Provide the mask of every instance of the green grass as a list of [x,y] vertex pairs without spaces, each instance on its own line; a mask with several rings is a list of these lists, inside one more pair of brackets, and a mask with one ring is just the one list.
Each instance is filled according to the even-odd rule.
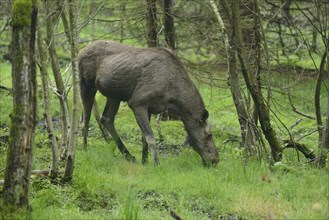
[[[151,156],[148,164],[141,165],[141,142],[140,131],[127,104],[122,103],[116,120],[117,130],[129,150],[137,159],[137,163],[128,163],[121,154],[113,141],[106,143],[102,138],[94,118],[92,117],[89,135],[89,146],[87,152],[82,149],[81,136],[79,136],[73,181],[65,185],[50,180],[44,177],[34,177],[31,181],[29,197],[33,212],[21,214],[16,213],[9,217],[16,219],[172,219],[168,211],[172,209],[184,219],[329,219],[329,167],[317,169],[309,165],[308,161],[300,154],[298,158],[294,149],[284,150],[284,160],[271,168],[265,155],[261,160],[246,157],[238,142],[240,134],[237,116],[225,74],[214,71],[210,60],[224,59],[225,55],[218,55],[220,40],[216,43],[218,35],[208,46],[204,38],[203,29],[209,34],[209,27],[195,26],[177,21],[178,55],[190,62],[202,63],[197,71],[211,72],[219,85],[211,87],[198,81],[198,77],[193,78],[203,97],[210,114],[210,121],[221,161],[217,167],[209,168],[203,167],[199,156],[191,149],[181,146],[186,136],[181,122],[175,121],[160,122],[165,139],[163,143],[158,142],[160,165],[155,167]],[[291,111],[291,107],[287,98],[288,90],[291,94],[293,102],[297,109],[306,114],[314,116],[313,96],[316,81],[314,75],[306,73],[301,74],[299,68],[316,69],[304,47],[299,51],[284,57],[278,43],[268,44],[278,56],[281,68],[287,68],[281,73],[272,73],[270,81],[272,90],[270,106],[273,111],[271,115],[272,124],[281,140],[289,139],[289,131],[295,141],[301,138],[300,142],[317,152],[317,132],[310,134],[316,127],[315,120],[306,118]],[[146,43],[145,36],[138,36],[145,28],[144,19],[126,19],[145,13],[145,7],[136,8],[137,0],[127,4],[127,14],[113,13],[112,8],[118,8],[122,1],[113,1],[108,9],[99,12],[97,17],[112,20],[124,20],[124,22],[98,23],[91,23],[82,29],[80,33],[81,42],[93,39],[110,39],[118,41],[122,39],[124,43],[141,46]],[[51,151],[45,129],[39,126],[36,131],[32,169],[49,169],[51,161]],[[8,91],[0,90],[0,136],[8,135],[12,108],[12,96]],[[56,31],[56,40],[59,45],[56,49],[63,69],[70,61],[68,49],[63,42],[67,41],[60,21]],[[0,85],[11,88],[11,64],[3,61],[2,56],[8,49],[3,46],[0,50]],[[0,143],[0,179],[4,179],[4,169],[6,162],[7,144]],[[59,117],[59,102],[53,93],[51,107],[54,119]],[[326,112],[327,92],[323,86],[320,100],[322,113]],[[83,20],[89,17],[88,1],[81,1],[83,11],[80,15]],[[43,113],[41,87],[39,83],[38,104],[40,121]],[[10,31],[4,31],[1,36],[2,44],[9,44],[11,36]],[[106,100],[98,94],[97,99],[101,112]],[[292,38],[286,37],[287,45],[294,49]],[[320,62],[320,55],[312,54],[318,67]],[[59,139],[61,132],[59,124],[55,133]],[[154,117],[151,124],[157,137]],[[265,74],[263,80],[264,92],[267,82]],[[318,50],[323,50],[323,44],[319,41]],[[271,61],[271,65],[277,65],[277,61]],[[189,40],[185,40],[186,36],[184,32],[188,33]],[[86,43],[81,43],[78,48],[84,47]],[[264,151],[263,147],[257,146],[259,150]],[[160,33],[160,43],[164,38]],[[266,37],[272,37],[270,31]],[[265,140],[267,152],[269,147]],[[198,50],[200,42],[203,46]],[[133,16],[129,10],[134,10]],[[67,77],[69,70],[63,77]],[[65,168],[62,162],[61,169]],[[298,124],[291,128],[299,120]]]
[[[160,155],[161,165],[156,167],[151,163],[143,165],[139,162],[135,164],[125,161],[122,156],[113,152],[114,143],[106,144],[96,140],[93,147],[86,152],[78,148],[74,179],[71,184],[64,186],[51,184],[49,180],[37,178],[32,181],[31,203],[34,210],[32,214],[32,218],[52,219],[57,218],[66,219],[118,219],[131,219],[133,215],[138,219],[170,219],[168,209],[173,209],[185,219],[215,219],[221,216],[237,216],[249,219],[262,219],[270,216],[281,219],[325,219],[328,215],[327,199],[329,195],[328,184],[329,179],[325,170],[317,170],[306,165],[302,166],[294,166],[287,169],[269,169],[266,163],[253,160],[246,161],[241,157],[231,154],[223,154],[219,167],[213,168],[204,168],[201,164],[199,157],[190,149],[183,149],[180,155],[167,157]],[[133,150],[136,156],[139,150]]]
[[[161,122],[162,131],[165,137],[165,143],[158,143],[160,156],[160,166],[154,167],[151,154],[149,164],[141,165],[141,144],[140,131],[127,104],[122,103],[116,120],[117,130],[127,147],[137,159],[137,163],[129,163],[122,156],[113,142],[107,143],[103,140],[92,116],[88,150],[84,152],[79,136],[73,181],[65,186],[43,177],[32,178],[30,192],[30,201],[33,211],[25,216],[15,216],[15,218],[50,219],[172,219],[168,211],[172,209],[184,219],[263,219],[267,218],[278,219],[329,219],[328,203],[329,195],[329,185],[328,166],[322,170],[311,167],[303,157],[298,163],[296,153],[292,150],[285,151],[283,163],[270,168],[266,159],[246,158],[238,142],[226,142],[233,136],[239,136],[239,127],[230,92],[227,87],[215,88],[196,81],[210,114],[210,118],[217,147],[220,153],[220,164],[212,169],[203,167],[199,156],[191,149],[182,146],[185,136],[182,123],[177,121]],[[289,103],[283,89],[296,81],[296,76],[292,75],[275,74],[271,76],[273,90],[271,106],[282,122],[288,127],[302,116],[290,111]],[[295,85],[291,91],[294,103],[300,110],[310,115],[314,114],[312,99],[315,80],[314,77],[309,77]],[[51,157],[46,131],[38,126],[35,139],[33,169],[49,169]],[[0,91],[1,105],[0,123],[10,126],[11,95],[4,91]],[[301,123],[289,131],[297,139],[317,127],[314,120],[302,118]],[[281,139],[288,139],[288,135],[279,121],[272,113],[273,124]],[[317,135],[313,134],[302,139],[302,143],[316,149]],[[6,146],[0,146],[0,171],[5,165]],[[57,100],[53,98],[52,105],[53,115],[58,114]],[[101,110],[105,103],[104,97],[98,96],[97,100]],[[324,90],[323,89],[321,103],[326,103]],[[156,136],[155,120],[152,118],[152,126]],[[0,132],[7,133],[7,130],[2,128]],[[4,174],[2,170],[0,176],[1,180]],[[323,113],[326,107],[322,104]],[[9,79],[7,86],[11,87]],[[219,77],[226,78],[225,74]]]

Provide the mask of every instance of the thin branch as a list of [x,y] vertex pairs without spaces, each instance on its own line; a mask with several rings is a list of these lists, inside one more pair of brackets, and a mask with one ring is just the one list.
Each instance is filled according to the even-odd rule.
[[88,25],[91,20],[95,17],[103,6],[104,4],[104,2],[101,3],[101,4],[89,18],[84,21],[83,22],[79,28],[78,27],[78,32],[79,34],[82,29],[83,28]]
[[[72,74],[73,73],[69,74],[68,73],[67,79],[66,77],[64,88],[67,88],[68,87],[70,78]],[[67,73],[68,71],[71,67],[71,61],[67,66],[63,73],[63,75],[66,75],[66,71]],[[69,94],[69,92],[72,86],[69,86],[69,88],[65,91],[64,89],[64,94],[63,94],[66,99],[67,95],[67,94]]]
[[294,0],[294,2],[297,7],[307,19],[311,24],[318,32],[322,37],[324,37],[326,36],[323,36],[323,32],[320,30],[318,28],[309,17],[309,16],[305,14],[304,10],[300,8],[296,1]]
[[316,119],[315,117],[308,115],[298,110],[294,105],[291,98],[290,91],[288,91],[288,99],[293,111],[294,112],[305,117],[313,120]]
[[298,142],[304,138],[313,134],[317,132],[319,130],[313,130],[309,132],[298,139],[297,140],[296,142]]
[[10,92],[11,93],[12,93],[12,89],[8,87],[6,87],[2,85],[0,85],[0,89],[2,89]]
[[[31,178],[35,178],[41,176],[49,176],[51,171],[49,170],[32,170],[31,173]],[[4,185],[4,180],[0,180],[0,185]],[[61,174],[64,174],[64,171],[60,171],[57,173]]]
[[291,129],[295,127],[299,124],[300,124],[300,123],[302,120],[300,117],[294,124],[290,126],[290,130]]
[[4,26],[0,31],[0,36],[7,28],[8,27],[10,26],[10,21],[12,20],[8,19],[7,18],[5,25]]

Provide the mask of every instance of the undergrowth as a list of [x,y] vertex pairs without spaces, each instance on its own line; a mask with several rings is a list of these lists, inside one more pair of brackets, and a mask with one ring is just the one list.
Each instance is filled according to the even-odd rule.
[[[207,168],[203,167],[199,158],[194,151],[188,148],[182,148],[179,155],[173,154],[167,157],[160,153],[161,165],[156,167],[151,162],[145,166],[140,163],[128,163],[119,153],[113,153],[113,143],[107,144],[101,141],[95,141],[95,145],[86,151],[78,148],[74,179],[69,185],[52,184],[48,178],[36,178],[32,180],[31,189],[31,204],[33,208],[32,217],[36,219],[104,219],[171,219],[169,212],[173,210],[184,219],[262,219],[266,218],[285,219],[324,219],[328,217],[328,180],[327,170],[318,170],[306,164],[298,164],[282,167],[269,168],[268,162],[251,159],[246,160],[242,156],[222,151],[220,165],[214,168]],[[133,149],[134,154],[138,156],[140,149]],[[168,154],[173,150],[168,149]],[[233,148],[238,146],[229,145]]]
[[[89,145],[86,151],[82,149],[81,137],[79,137],[73,181],[63,186],[59,181],[52,181],[45,177],[35,177],[31,179],[30,200],[33,211],[23,216],[15,216],[15,218],[34,219],[172,219],[169,212],[173,212],[185,219],[223,219],[227,220],[254,219],[329,219],[328,201],[329,197],[329,185],[328,166],[323,169],[313,168],[301,154],[298,160],[295,150],[285,150],[284,161],[271,167],[264,147],[258,146],[259,150],[263,152],[263,158],[247,158],[239,143],[239,127],[230,92],[227,87],[211,87],[196,81],[210,114],[213,133],[220,156],[220,162],[217,167],[207,168],[203,167],[199,156],[190,148],[183,146],[185,135],[183,124],[179,121],[170,121],[160,122],[165,141],[158,143],[160,166],[154,166],[152,156],[149,154],[149,164],[141,165],[141,135],[132,113],[127,104],[122,103],[116,119],[117,130],[129,150],[137,159],[136,163],[128,163],[117,149],[113,140],[108,143],[101,137],[96,121],[92,118],[88,141]],[[317,135],[309,132],[316,128],[316,122],[290,111],[290,105],[287,99],[287,87],[293,83],[293,76],[272,75],[272,100],[270,104],[273,110],[272,118],[273,124],[281,140],[289,139],[289,132],[294,137],[316,151]],[[312,115],[314,111],[312,96],[315,83],[314,77],[308,77],[306,81],[301,81],[290,90],[295,106],[305,113]],[[44,124],[40,123],[37,129],[34,148],[33,169],[49,169],[51,157],[51,153]],[[0,127],[0,134],[8,134],[10,125],[11,95],[6,91],[0,91],[1,104]],[[3,143],[0,147],[0,178],[3,180],[7,145]],[[97,96],[99,107],[104,106],[104,97]],[[151,124],[158,140],[158,136],[155,126],[155,118],[152,118]],[[57,100],[53,99],[52,107],[56,119],[56,105]],[[321,103],[325,103],[325,91],[322,91]],[[56,129],[60,138],[60,125]],[[325,112],[325,105],[322,105],[322,112]],[[282,124],[286,125],[287,129]]]

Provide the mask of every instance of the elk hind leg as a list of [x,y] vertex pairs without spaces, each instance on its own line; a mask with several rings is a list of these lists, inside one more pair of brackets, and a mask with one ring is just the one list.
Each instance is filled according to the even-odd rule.
[[116,143],[120,151],[125,157],[128,161],[135,162],[136,160],[134,156],[133,157],[123,143],[116,131],[114,123],[115,117],[119,107],[120,103],[120,101],[112,99],[107,98],[106,106],[105,106],[101,120],[101,122],[109,132]]
[[88,89],[82,86],[80,87],[80,91],[83,107],[83,120],[82,131],[84,148],[86,149],[87,147],[87,140],[89,125],[91,114],[92,109],[94,100],[97,90],[93,88],[88,88]]

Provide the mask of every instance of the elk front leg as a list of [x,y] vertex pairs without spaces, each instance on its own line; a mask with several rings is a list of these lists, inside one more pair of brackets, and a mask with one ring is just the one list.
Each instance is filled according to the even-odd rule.
[[[158,165],[159,163],[156,146],[156,141],[153,134],[150,124],[149,115],[147,109],[143,107],[139,107],[137,108],[132,108],[137,122],[142,132],[143,138],[145,138],[145,140],[148,146],[150,147],[153,154],[153,157],[155,165]],[[143,147],[143,160],[145,157],[144,153],[146,153],[144,150],[144,144]]]
[[115,116],[118,110],[120,103],[120,101],[111,99],[107,99],[106,106],[105,106],[101,120],[101,122],[106,128],[108,130],[115,141],[120,151],[125,157],[128,161],[135,162],[136,160],[134,156],[132,156],[125,146],[117,133],[117,132],[114,125]]
[[148,145],[146,141],[146,140],[142,134],[142,163],[145,164],[148,162]]
[[[148,144],[143,134],[142,135],[142,163],[145,164],[148,162]],[[148,114],[148,119],[150,123],[151,115],[152,114]]]

